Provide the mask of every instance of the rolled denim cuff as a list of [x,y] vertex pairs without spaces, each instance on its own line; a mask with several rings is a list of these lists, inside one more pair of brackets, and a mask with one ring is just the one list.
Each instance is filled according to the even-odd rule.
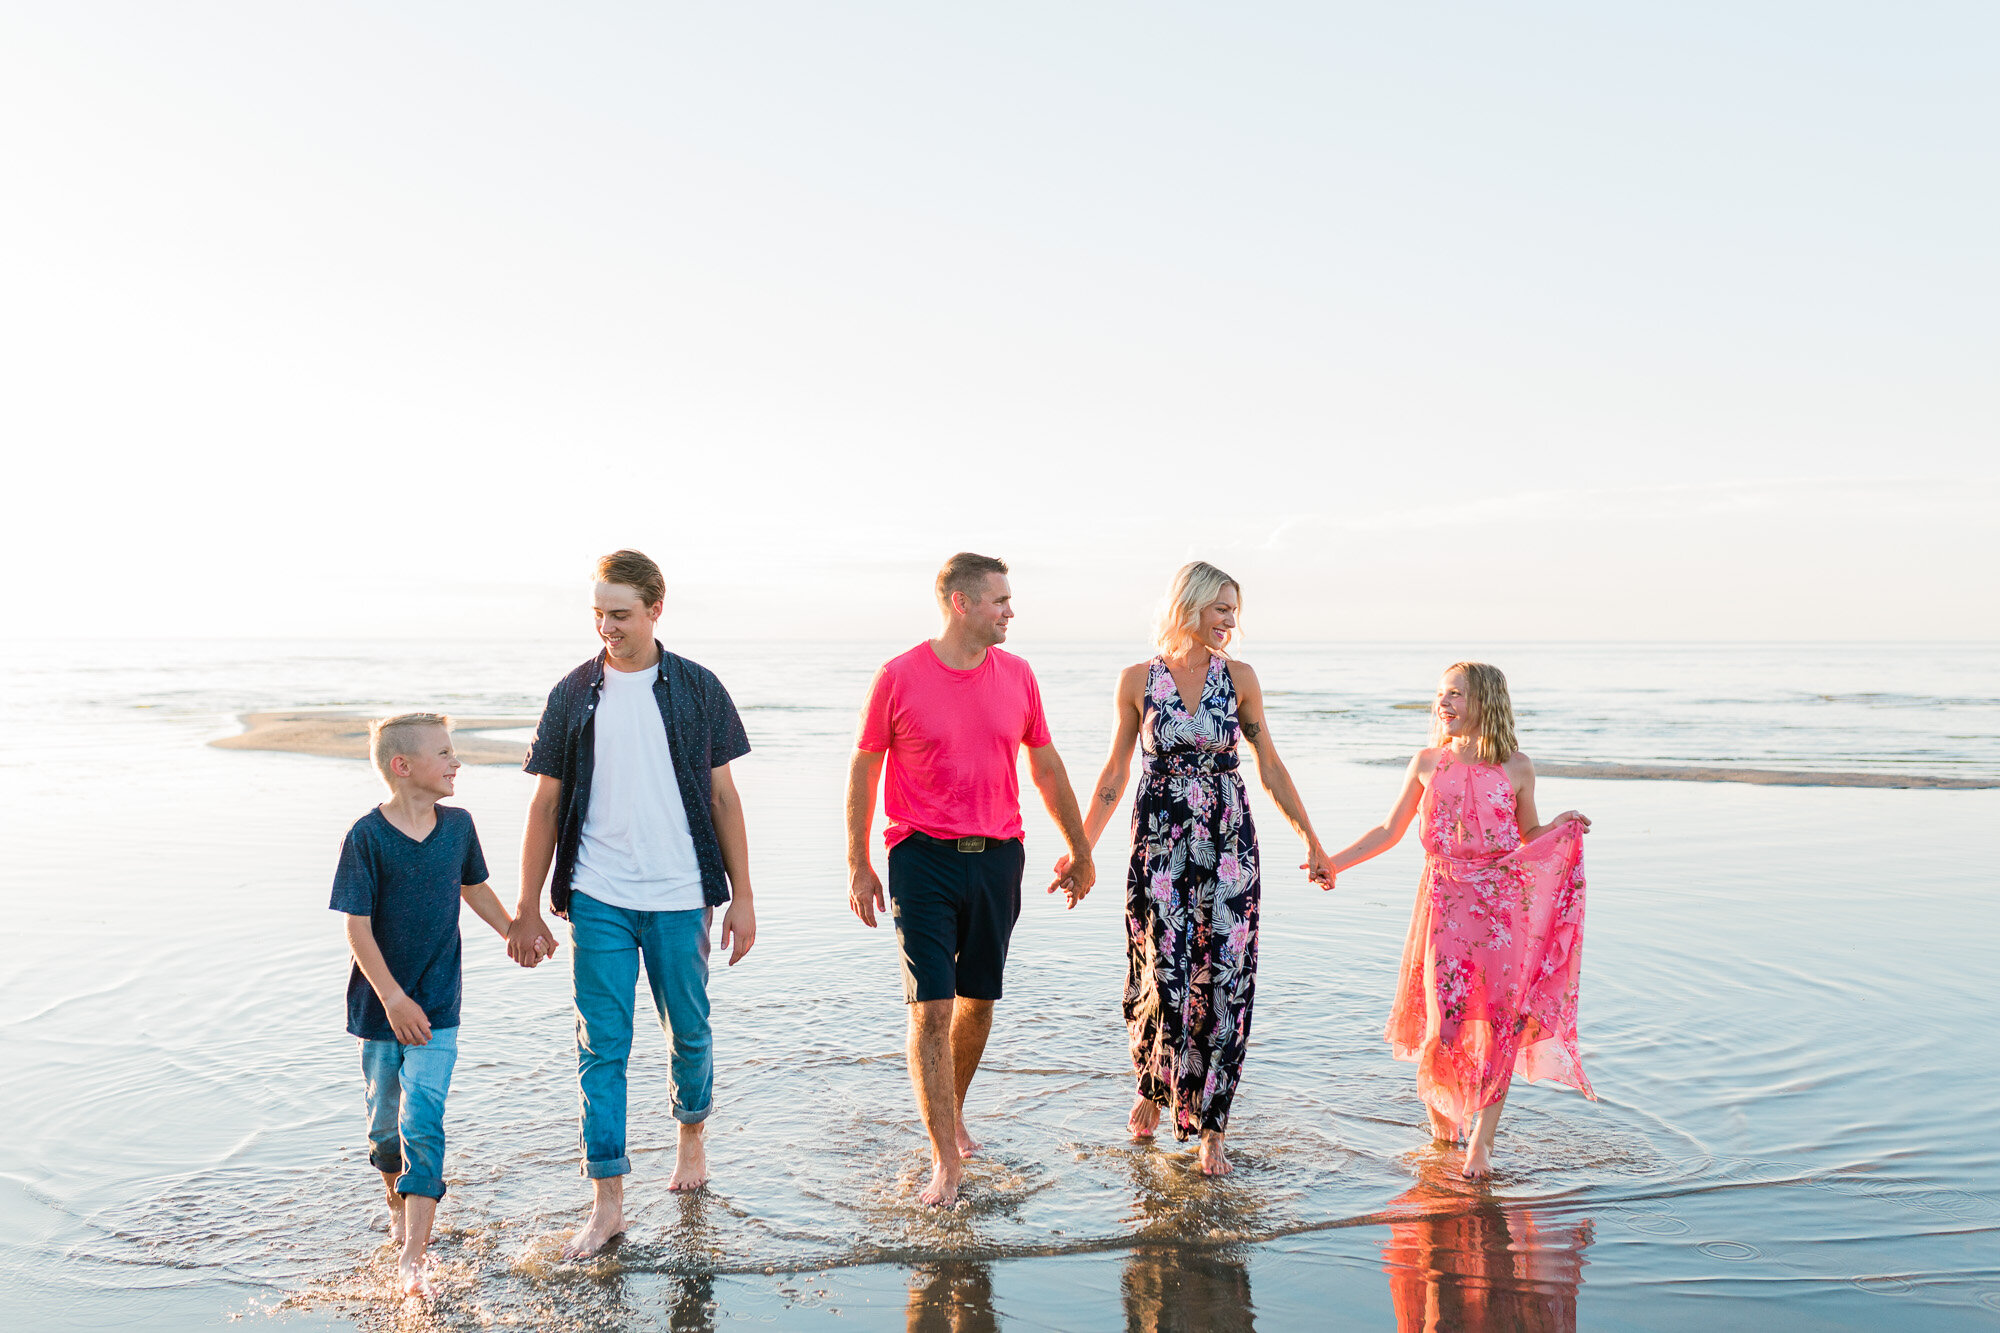
[[446,1184],[441,1178],[419,1176],[413,1173],[405,1173],[396,1180],[396,1189],[399,1194],[427,1197],[435,1200],[440,1199],[446,1194]]
[[583,1173],[586,1177],[594,1179],[609,1178],[629,1174],[631,1169],[629,1156],[621,1156],[600,1161],[586,1161],[583,1167]]
[[712,1104],[695,1111],[687,1111],[676,1104],[672,1109],[672,1114],[677,1121],[684,1124],[696,1124],[704,1122],[712,1112]]
[[402,1173],[404,1165],[399,1153],[387,1152],[372,1148],[368,1155],[369,1164],[378,1171],[395,1174]]

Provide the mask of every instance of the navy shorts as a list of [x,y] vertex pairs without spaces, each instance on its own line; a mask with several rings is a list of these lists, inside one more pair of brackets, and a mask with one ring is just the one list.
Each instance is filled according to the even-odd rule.
[[888,890],[902,961],[906,1003],[964,997],[994,1001],[1002,998],[1002,978],[1012,929],[1021,911],[1025,851],[1021,839],[985,839],[983,851],[959,851],[956,841],[940,841],[913,832],[889,851]]

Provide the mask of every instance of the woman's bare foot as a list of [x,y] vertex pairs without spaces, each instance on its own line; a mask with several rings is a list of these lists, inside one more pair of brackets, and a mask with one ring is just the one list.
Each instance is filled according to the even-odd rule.
[[1464,1162],[1460,1174],[1465,1180],[1474,1181],[1489,1179],[1492,1173],[1490,1145],[1482,1144],[1475,1140],[1467,1146]]
[[701,1189],[709,1181],[703,1142],[703,1123],[682,1123],[679,1129],[675,1171],[669,1180],[669,1190],[676,1192],[689,1192]]
[[1220,1176],[1230,1174],[1233,1168],[1224,1151],[1224,1133],[1217,1131],[1203,1130],[1200,1138],[1198,1152],[1198,1166],[1203,1175]]
[[934,1166],[934,1173],[930,1184],[918,1197],[924,1206],[948,1208],[956,1203],[963,1170],[962,1162],[948,1165],[938,1161]]
[[1456,1144],[1462,1140],[1463,1135],[1459,1126],[1434,1108],[1427,1108],[1431,1132],[1435,1140],[1443,1143]]
[[1461,1174],[1466,1180],[1484,1180],[1492,1175],[1491,1155],[1498,1124],[1504,1109],[1506,1094],[1504,1090],[1496,1101],[1478,1111],[1467,1126],[1465,1134],[1466,1154]]
[[1157,1129],[1161,1111],[1159,1104],[1140,1094],[1136,1099],[1128,1117],[1128,1126],[1133,1136],[1139,1138],[1153,1138]]
[[971,1136],[962,1115],[958,1119],[956,1129],[956,1142],[961,1158],[968,1158],[977,1155],[984,1146]]
[[581,1259],[595,1257],[624,1229],[622,1206],[622,1176],[593,1179],[594,1197],[592,1210],[585,1225],[564,1246],[561,1252],[564,1259]]
[[406,1252],[399,1259],[399,1286],[404,1297],[425,1300],[435,1297],[436,1292],[430,1276],[428,1254],[421,1252],[413,1254]]

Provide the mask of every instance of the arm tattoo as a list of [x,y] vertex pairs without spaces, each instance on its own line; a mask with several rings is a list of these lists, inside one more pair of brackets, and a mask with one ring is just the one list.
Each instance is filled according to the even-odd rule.
[[1117,794],[1115,790],[1109,787],[1101,788],[1098,794],[1099,800],[1107,806],[1115,805],[1117,800]]
[[1262,729],[1257,723],[1244,723],[1243,728],[1245,736],[1254,743],[1257,739]]

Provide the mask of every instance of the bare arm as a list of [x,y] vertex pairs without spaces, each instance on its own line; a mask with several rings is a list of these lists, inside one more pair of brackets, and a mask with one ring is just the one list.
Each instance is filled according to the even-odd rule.
[[1433,765],[1429,751],[1421,751],[1409,761],[1405,781],[1389,816],[1379,825],[1370,829],[1348,846],[1329,858],[1331,868],[1337,873],[1370,859],[1396,845],[1404,835],[1419,809],[1427,779]]
[[540,906],[543,888],[547,881],[557,847],[561,780],[541,774],[527,812],[522,842],[519,898],[513,925],[508,932],[508,955],[520,965],[531,967],[555,952],[556,944],[543,919]]
[[1546,825],[1538,824],[1534,797],[1535,775],[1531,761],[1525,754],[1517,751],[1503,766],[1515,790],[1518,826],[1523,844],[1531,842],[1543,834],[1565,823],[1580,822],[1584,832],[1589,832],[1590,820],[1575,810],[1565,812]]
[[506,912],[490,883],[483,881],[474,885],[463,885],[460,890],[463,901],[504,940],[508,937],[513,920]]
[[1237,715],[1244,737],[1250,741],[1255,753],[1259,780],[1306,846],[1309,860],[1303,866],[1310,881],[1331,888],[1332,871],[1286,766],[1280,758],[1265,715],[1260,682],[1248,664],[1230,661],[1227,665],[1237,692]]
[[851,758],[846,795],[847,834],[847,856],[850,884],[850,908],[863,923],[873,929],[876,925],[876,914],[886,906],[881,882],[872,866],[869,843],[875,809],[876,789],[879,783],[886,753],[857,749]]
[[749,873],[747,829],[742,801],[727,763],[711,770],[711,812],[725,871],[731,887],[731,901],[724,915],[720,944],[731,949],[728,964],[732,967],[745,956],[754,945],[756,930],[753,893]]
[[1058,825],[1069,847],[1069,866],[1049,885],[1049,892],[1062,891],[1070,908],[1081,902],[1095,882],[1096,873],[1090,845],[1066,770],[1052,743],[1028,750],[1031,775],[1047,809]]
[[428,1017],[396,981],[381,953],[372,931],[372,917],[349,914],[346,918],[346,937],[356,962],[381,1002],[397,1040],[405,1045],[420,1046],[428,1043],[432,1032]]
[[1088,811],[1084,817],[1085,839],[1093,849],[1110,821],[1123,795],[1130,776],[1131,763],[1142,718],[1145,667],[1130,667],[1121,673],[1114,692],[1114,734],[1108,755],[1094,788]]

